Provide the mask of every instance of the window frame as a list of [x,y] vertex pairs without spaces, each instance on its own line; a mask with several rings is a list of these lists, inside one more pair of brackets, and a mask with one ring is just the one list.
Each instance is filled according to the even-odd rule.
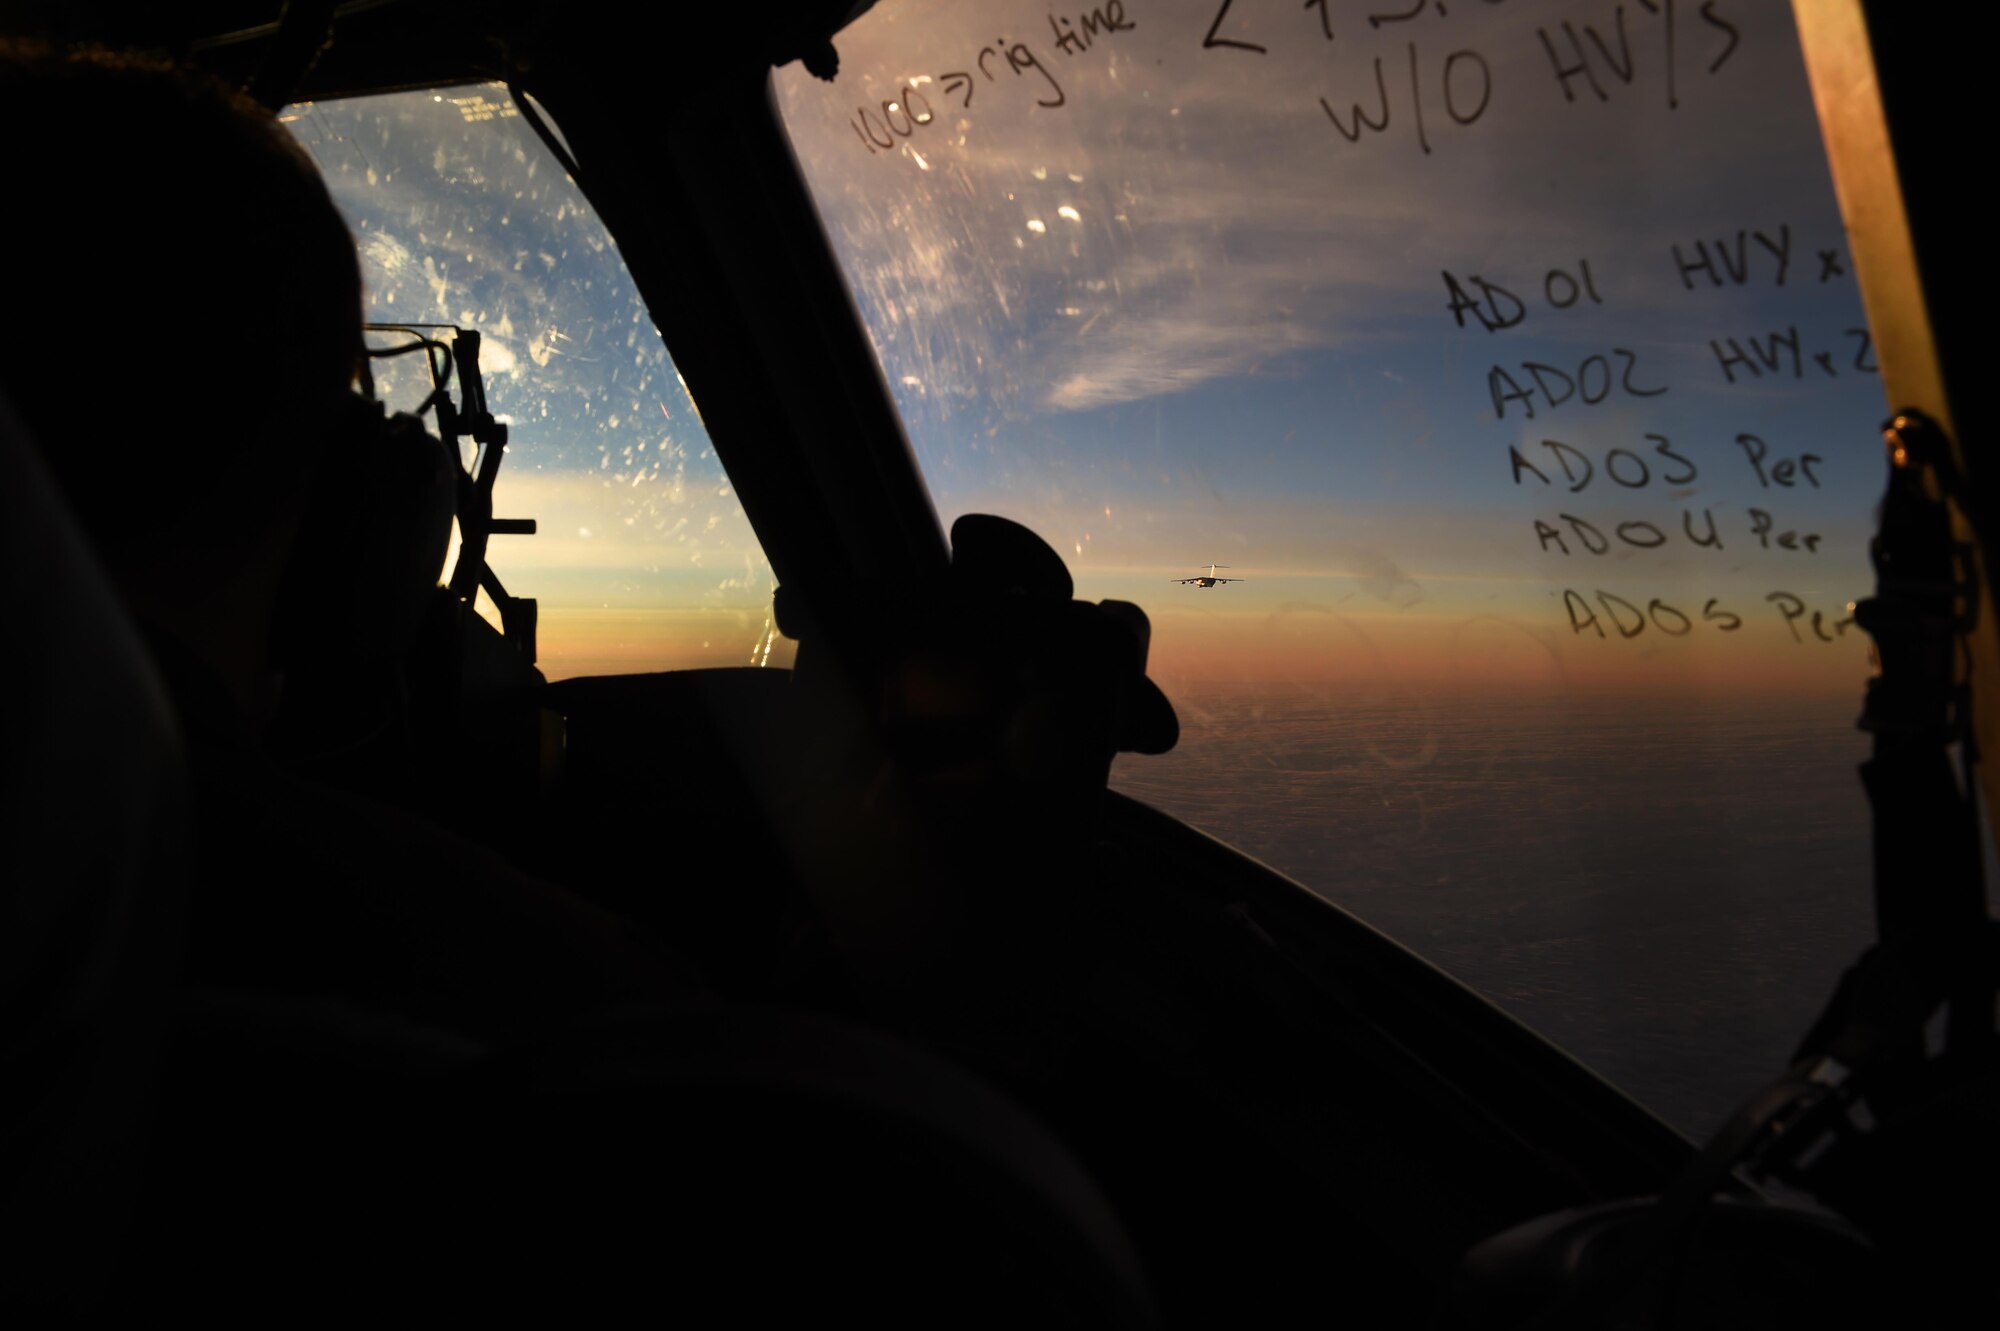
[[[829,4],[817,17],[793,17],[756,37],[752,18],[641,16],[622,41],[610,42],[580,14],[527,34],[501,61],[558,121],[582,168],[581,184],[613,234],[691,392],[782,587],[810,612],[793,624],[840,647],[842,588],[856,581],[922,582],[941,573],[948,555],[934,509],[779,122],[768,69],[808,50],[823,55],[823,38],[867,7]],[[1316,896],[1286,904],[1283,945],[1315,953],[1320,980],[1339,983],[1327,962],[1381,952],[1392,975],[1363,1001],[1385,1036],[1454,1064],[1453,1081],[1489,1120],[1550,1147],[1585,1173],[1592,1170],[1550,1127],[1563,1121],[1596,1140],[1610,1134],[1659,1146],[1662,1126],[1517,1023]],[[298,95],[324,97],[494,78],[490,32],[395,5],[341,19],[361,45],[329,51]],[[1292,883],[1239,856],[1214,861],[1214,891],[1287,902]],[[1480,1070],[1446,1055],[1445,1046],[1468,1047],[1451,1032],[1488,1043]],[[251,66],[274,28],[248,35],[236,63]],[[1140,835],[1207,840],[1165,819]],[[416,39],[397,46],[402,23]]]

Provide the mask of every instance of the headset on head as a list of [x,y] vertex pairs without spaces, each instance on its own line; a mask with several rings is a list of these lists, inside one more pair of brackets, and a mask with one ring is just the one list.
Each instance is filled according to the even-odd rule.
[[438,586],[450,540],[460,468],[450,450],[415,415],[388,412],[382,403],[363,393],[350,391],[337,401],[329,427],[316,435],[309,499],[280,595],[276,649],[280,664],[355,664],[400,656],[415,637]]

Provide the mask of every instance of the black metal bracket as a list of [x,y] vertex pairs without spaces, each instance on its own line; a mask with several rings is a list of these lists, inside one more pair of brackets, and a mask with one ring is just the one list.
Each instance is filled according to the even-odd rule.
[[[501,616],[503,636],[532,664],[537,660],[538,607],[534,599],[510,596],[488,562],[489,538],[494,535],[533,535],[537,529],[535,519],[496,519],[492,513],[492,495],[509,440],[509,427],[496,419],[488,407],[479,362],[481,333],[454,325],[369,323],[367,331],[408,333],[419,340],[416,344],[370,355],[399,354],[421,344],[427,351],[433,390],[421,409],[435,412],[440,436],[455,457],[460,454],[460,441],[469,438],[476,447],[472,463],[458,472],[456,512],[461,547],[447,585],[454,596],[469,605],[483,589]],[[455,375],[459,395],[455,403],[449,389]],[[430,334],[450,333],[449,343]]]

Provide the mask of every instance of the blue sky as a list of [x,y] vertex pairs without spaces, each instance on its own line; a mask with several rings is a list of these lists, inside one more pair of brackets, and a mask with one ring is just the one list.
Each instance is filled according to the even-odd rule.
[[[1087,35],[1079,12],[1032,0],[884,4],[840,35],[838,79],[778,70],[776,97],[942,517],[987,510],[1028,522],[1065,556],[1084,596],[1137,600],[1154,620],[1152,672],[1180,707],[1185,743],[1167,757],[1120,764],[1127,786],[1337,897],[1393,864],[1398,889],[1372,905],[1450,963],[1498,956],[1488,993],[1556,996],[1526,1015],[1589,1056],[1637,1060],[1660,1084],[1684,1085],[1727,1044],[1755,1070],[1783,1060],[1795,1023],[1769,1018],[1778,958],[1819,967],[1793,994],[1813,1003],[1864,926],[1865,810],[1849,777],[1866,645],[1852,632],[1820,643],[1805,612],[1832,617],[1872,585],[1864,550],[1882,480],[1880,382],[1853,365],[1862,313],[1850,274],[1822,282],[1822,251],[1849,266],[1787,5],[1734,0],[1679,4],[1670,61],[1665,13],[1614,0],[1433,0],[1402,21],[1369,22],[1395,4],[1236,0],[1215,30],[1218,0],[1120,0]],[[497,509],[542,521],[542,535],[496,543],[495,562],[512,591],[541,598],[544,665],[551,675],[745,663],[768,646],[770,571],[609,235],[495,87],[296,107],[294,122],[357,229],[374,318],[471,323],[486,335],[490,398],[515,429]],[[1632,382],[1669,393],[1495,413],[1488,372],[1600,362],[1623,379],[1619,347],[1636,356]],[[1802,373],[1723,376],[1709,341],[1795,330]],[[1496,332],[1453,318],[1443,273],[1500,284],[1524,300],[1520,325]],[[1682,282],[1673,247],[1738,245],[1745,282]],[[1550,439],[1594,460],[1583,491],[1516,477],[1510,447],[1557,477]],[[1743,957],[1688,989],[1690,939],[1738,935]],[[1663,473],[1642,489],[1607,480],[1608,451],[1623,448]],[[1670,918],[1671,929],[1606,929],[1613,897]],[[1213,559],[1250,581],[1208,592],[1173,584]],[[1451,708],[1447,695],[1518,688],[1522,706]],[[1680,540],[1686,513],[1713,515],[1725,549]],[[1601,300],[1551,308],[1586,261]],[[1699,476],[1671,482],[1649,435],[1663,435]],[[1616,540],[1619,523],[1650,523],[1670,538],[1655,550]],[[1493,717],[1515,727],[1516,764],[1494,767]],[[1588,554],[1564,514],[1612,536],[1606,555]],[[1652,1066],[1675,1024],[1700,1028],[1680,1055]],[[1770,448],[1764,484],[1736,441],[1748,433]],[[1737,1037],[1754,1010],[1776,1034],[1753,1048]],[[1790,245],[1785,285],[1755,232]],[[1564,92],[1543,37],[1561,61],[1591,63]],[[1809,484],[1777,468],[1809,452],[1821,459]],[[1467,917],[1458,879],[1500,912]],[[1768,888],[1791,914],[1738,909]],[[1567,536],[1568,556],[1537,539],[1537,520]],[[1617,606],[1654,617],[1626,638]],[[1525,895],[1552,907],[1510,923]]]
[[[511,443],[495,494],[498,515],[537,519],[537,535],[496,537],[488,557],[510,592],[540,600],[542,665],[552,675],[747,663],[768,641],[771,573],[693,405],[605,227],[498,86],[397,94],[290,108],[289,127],[313,153],[357,236],[371,322],[455,323],[481,332],[484,380],[491,409],[511,426]],[[422,396],[420,359],[377,362],[382,388],[406,409]]]
[[[1710,674],[1757,661],[1765,683],[1847,687],[1853,652],[1792,652],[1795,629],[1764,602],[1778,588],[1833,613],[1869,588],[1864,546],[1879,482],[1880,383],[1852,367],[1861,312],[1851,276],[1820,282],[1823,250],[1844,268],[1845,250],[1787,11],[1731,0],[1680,17],[1669,106],[1663,17],[1609,3],[1430,6],[1407,21],[1370,26],[1362,4],[1309,11],[1275,0],[1237,0],[1214,37],[1269,47],[1205,46],[1213,5],[1129,0],[1065,53],[1046,5],[882,5],[841,36],[842,74],[828,85],[791,66],[776,74],[779,102],[942,515],[994,510],[1030,523],[1070,560],[1083,594],[1137,599],[1155,616],[1161,650],[1227,673],[1222,637],[1271,656],[1270,616],[1295,604],[1369,618],[1417,659],[1470,616],[1501,616],[1600,680],[1664,653]],[[300,107],[294,121],[358,230],[374,317],[466,322],[482,328],[493,406],[516,423],[500,505],[542,521],[542,534],[498,547],[509,587],[544,600],[545,643],[594,642],[557,669],[726,662],[763,639],[770,572],[608,234],[496,88]],[[1719,596],[1764,609],[1727,639],[1601,641],[1576,631],[1564,590],[1689,606]],[[1670,392],[1495,414],[1488,373],[1497,365],[1525,385],[1524,362],[1622,371],[1619,347],[1634,355],[1633,383]],[[1685,509],[1717,523],[1726,547],[1581,552],[1564,514],[1608,532],[1635,521],[1676,533]],[[1796,330],[1803,374],[1723,377],[1709,342]],[[1608,449],[1652,454],[1659,434],[1701,471],[1693,485],[1623,490],[1601,473]],[[1521,324],[1493,333],[1448,309],[1447,271],[1468,291],[1476,275],[1523,298]],[[1516,479],[1509,448],[1549,469],[1551,438],[1596,458],[1600,472],[1585,493]],[[1761,485],[1735,439],[1765,439],[1774,458],[1817,453],[1819,487]],[[1686,287],[1673,259],[1699,242],[1743,255],[1745,283]],[[1197,601],[1168,582],[1214,559],[1252,580]],[[1811,554],[1763,547],[1752,510],[1819,542]],[[1584,52],[1603,98],[1578,74],[1565,100],[1542,36],[1572,63]],[[1549,304],[1587,265],[1597,301]],[[1357,100],[1386,125],[1348,141]],[[1537,520],[1567,533],[1568,557],[1535,534]],[[1760,234],[1790,247],[1785,285]]]
[[[792,66],[778,73],[779,102],[942,513],[993,510],[1030,522],[1070,559],[1083,593],[1140,599],[1165,632],[1250,634],[1280,605],[1357,603],[1415,642],[1472,613],[1512,616],[1600,673],[1655,649],[1761,662],[1759,679],[1844,686],[1859,657],[1845,648],[1776,665],[1794,629],[1763,600],[1781,589],[1834,613],[1869,587],[1864,545],[1879,484],[1880,381],[1854,366],[1862,317],[1788,10],[1729,1],[1678,16],[1670,107],[1664,16],[1614,4],[1431,5],[1409,21],[1370,26],[1364,4],[1318,10],[1238,0],[1215,37],[1267,46],[1266,53],[1204,44],[1216,5],[1129,0],[1083,50],[1058,47],[1048,5],[881,5],[841,36],[841,75],[828,85]],[[1560,594],[1569,585],[1699,607],[1714,595],[1764,606],[1743,631],[1717,642],[1578,641]],[[1597,457],[1622,446],[1651,456],[1656,433],[1699,467],[1693,485],[1624,490],[1600,474],[1585,493],[1515,483],[1509,445],[1548,467],[1550,437]],[[1625,376],[1616,347],[1634,353],[1633,385],[1669,392],[1495,414],[1488,374],[1496,364],[1527,385],[1523,361]],[[1686,506],[1717,521],[1725,549],[1615,547],[1603,559],[1546,548],[1532,524],[1572,514],[1608,532],[1629,521],[1676,531]],[[1475,274],[1523,297],[1521,324],[1492,333],[1448,310],[1447,270],[1469,291]],[[1795,329],[1801,371],[1725,376],[1712,347]],[[1816,453],[1818,486],[1761,482],[1736,439],[1762,438],[1771,458]],[[1214,558],[1240,566],[1252,581],[1195,603],[1164,582]],[[1542,35],[1569,65],[1583,51],[1604,98],[1573,74],[1567,101]],[[1378,120],[1377,60],[1388,122],[1348,142],[1357,98]],[[1678,269],[1702,241],[1721,284]],[[1597,296],[1553,309],[1586,264]],[[1820,537],[1812,554],[1765,546],[1788,530]],[[1410,102],[1412,62],[1427,121],[1420,143]]]

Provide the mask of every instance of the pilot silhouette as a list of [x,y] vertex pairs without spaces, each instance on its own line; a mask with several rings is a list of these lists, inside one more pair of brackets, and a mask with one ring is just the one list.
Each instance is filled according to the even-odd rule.
[[[442,486],[427,461],[387,456],[352,391],[361,347],[361,281],[352,238],[309,159],[270,114],[220,85],[144,61],[98,54],[70,57],[15,48],[0,65],[0,108],[18,124],[59,124],[62,133],[27,135],[12,163],[21,202],[0,220],[8,253],[25,257],[44,298],[22,303],[34,316],[0,321],[0,381],[41,446],[101,559],[149,638],[176,702],[193,757],[196,854],[190,955],[197,981],[351,999],[453,1027],[482,1029],[545,1016],[551,1003],[678,994],[660,962],[626,925],[410,818],[289,778],[260,755],[260,739],[288,661],[365,638],[350,622],[314,630],[315,620],[353,618],[325,589],[324,533],[310,533],[330,491],[349,505],[375,502],[353,471],[395,488],[408,531],[386,574],[364,542],[349,542],[373,601],[420,598],[435,586],[447,523],[427,495]],[[371,623],[407,622],[408,613],[385,612]]]
[[[1039,1323],[1079,1300],[1119,1310],[1106,1324],[1145,1324],[1143,1284],[1113,1217],[1077,1167],[1029,1117],[971,1077],[907,1046],[828,1021],[722,1009],[642,930],[410,815],[297,778],[264,752],[264,733],[287,666],[368,645],[343,603],[390,638],[412,618],[379,602],[431,594],[441,545],[434,457],[384,443],[351,393],[361,352],[360,277],[353,242],[311,164],[271,115],[224,87],[153,62],[0,43],[0,118],[19,128],[0,236],[20,275],[11,316],[0,321],[0,379],[157,661],[185,737],[192,818],[184,972],[170,1002],[179,1018],[148,1174],[116,1282],[97,1310],[124,1316],[182,1303],[226,1320],[377,1317],[389,1306],[447,1316],[500,1312],[606,1316],[641,1296],[742,1321],[842,1306],[907,1319],[977,1289],[980,1325]],[[378,598],[327,593],[327,496],[353,497],[355,471],[387,478],[353,576],[380,579]]]

